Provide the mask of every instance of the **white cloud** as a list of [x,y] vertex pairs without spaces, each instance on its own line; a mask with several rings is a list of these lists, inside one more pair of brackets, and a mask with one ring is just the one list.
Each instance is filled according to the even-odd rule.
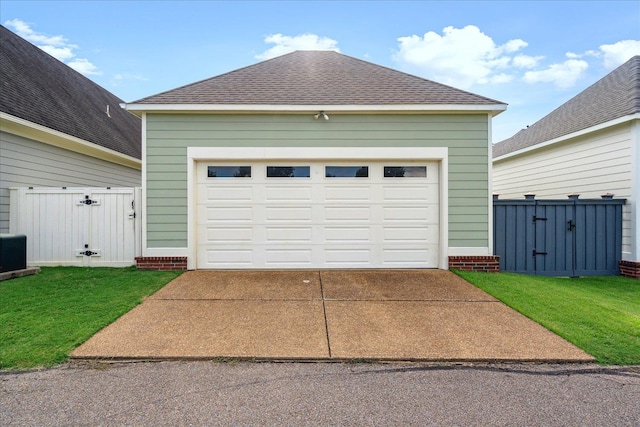
[[601,45],[600,49],[604,55],[604,66],[609,69],[612,69],[617,67],[636,55],[640,55],[640,40],[623,40],[613,44],[605,45]]
[[40,45],[38,47],[50,55],[62,62],[64,62],[75,57],[75,55],[70,47],[58,47],[50,45]]
[[264,39],[265,43],[276,44],[261,54],[255,56],[258,59],[265,60],[298,50],[330,50],[340,52],[337,41],[329,38],[307,33],[291,37],[278,33],[279,34],[269,35]]
[[64,63],[84,75],[99,75],[101,73],[96,66],[86,59],[82,58],[76,58],[74,51],[78,46],[70,43],[63,35],[51,36],[34,31],[29,24],[19,19],[14,19],[5,21],[4,25],[13,29],[19,36],[32,43],[50,55]]
[[512,62],[515,67],[522,68],[534,68],[545,56],[532,56],[521,54],[514,57]]
[[127,80],[148,81],[148,78],[144,77],[145,76],[139,75],[126,73],[122,74],[120,73],[114,76],[114,79],[120,81]]
[[75,58],[74,60],[67,63],[67,65],[80,73],[84,75],[100,75],[101,73],[94,64],[93,64],[86,59],[82,58]]
[[506,73],[502,73],[494,76],[490,79],[490,82],[493,83],[497,84],[506,83],[513,81],[514,77],[513,75],[505,74]]
[[399,50],[395,55],[395,59],[411,68],[417,68],[419,73],[438,81],[462,88],[468,88],[474,84],[491,82],[495,83],[511,81],[513,77],[500,71],[509,68],[512,58],[509,54],[515,53],[528,45],[524,40],[518,39],[509,40],[504,45],[497,45],[491,37],[480,31],[478,27],[473,25],[469,25],[462,28],[456,28],[449,26],[443,29],[442,35],[432,31],[428,32],[422,37],[415,35],[398,38]]
[[564,63],[553,64],[543,70],[527,71],[524,75],[523,80],[527,83],[533,84],[542,82],[547,83],[554,83],[557,87],[566,88],[573,86],[588,67],[588,63],[583,60],[570,58],[563,62]]

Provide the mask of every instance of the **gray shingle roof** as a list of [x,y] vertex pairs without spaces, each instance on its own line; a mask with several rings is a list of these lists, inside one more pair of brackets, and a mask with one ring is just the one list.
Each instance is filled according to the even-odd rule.
[[442,105],[458,104],[463,105],[494,105],[503,103],[421,78],[331,51],[297,51],[211,78],[139,100],[132,104],[280,105]]
[[529,127],[520,131],[510,138],[493,145],[493,154],[494,158],[604,123],[633,114],[640,113],[640,56],[635,56],[628,61]]
[[[118,106],[122,100],[90,80],[4,27],[0,25],[0,111],[136,158],[141,159],[141,120]],[[110,118],[105,112],[109,104]]]

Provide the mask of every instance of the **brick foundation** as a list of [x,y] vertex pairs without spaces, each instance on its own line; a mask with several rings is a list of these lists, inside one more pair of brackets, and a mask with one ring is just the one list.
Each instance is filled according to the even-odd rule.
[[636,278],[640,279],[640,262],[621,260],[619,263],[620,274],[625,277]]
[[185,256],[180,257],[162,256],[157,257],[136,257],[135,259],[137,268],[141,270],[148,270],[171,271],[177,270],[182,271],[187,270],[187,257]]
[[499,256],[495,255],[489,256],[449,256],[449,268],[466,271],[487,272],[499,272]]

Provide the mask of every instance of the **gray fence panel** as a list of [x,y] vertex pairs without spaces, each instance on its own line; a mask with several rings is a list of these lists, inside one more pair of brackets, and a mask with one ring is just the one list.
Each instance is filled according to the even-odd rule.
[[583,201],[576,202],[576,228],[585,231],[576,234],[576,255],[575,274],[580,276],[591,275],[613,275],[618,274],[621,255],[622,237],[622,204],[602,203],[594,203],[599,201],[595,200],[587,204]]
[[626,201],[622,199],[588,199],[580,200],[577,196],[566,200],[536,200],[530,196],[523,200],[499,200],[494,196],[494,253],[500,256],[500,271],[555,276],[619,275],[619,262],[621,258],[622,238],[622,206]]
[[535,241],[535,247],[536,255],[531,254],[535,261],[537,275],[573,275],[573,232],[569,230],[568,222],[573,218],[574,201],[549,201],[541,200],[536,202]]
[[534,261],[531,255],[530,241],[534,238],[534,228],[531,219],[535,211],[535,205],[527,200],[519,200],[512,204],[503,205],[498,208],[494,207],[494,245],[496,254],[501,254],[500,259],[500,271],[514,271],[534,273],[535,269]]

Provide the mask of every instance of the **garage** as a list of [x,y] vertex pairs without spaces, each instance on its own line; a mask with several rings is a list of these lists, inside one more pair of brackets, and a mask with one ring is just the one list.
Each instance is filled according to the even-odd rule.
[[334,52],[322,51],[298,51],[126,104],[127,110],[142,117],[143,129],[142,256],[135,258],[139,269],[266,269],[461,268],[482,271],[494,268],[490,173],[492,117],[507,109],[504,103]]
[[194,196],[196,269],[348,268],[438,268],[440,255],[440,163],[436,161],[374,160],[360,159],[348,161],[336,159],[322,161],[299,159],[286,161],[275,159],[269,160],[201,160],[194,163],[195,181]]

